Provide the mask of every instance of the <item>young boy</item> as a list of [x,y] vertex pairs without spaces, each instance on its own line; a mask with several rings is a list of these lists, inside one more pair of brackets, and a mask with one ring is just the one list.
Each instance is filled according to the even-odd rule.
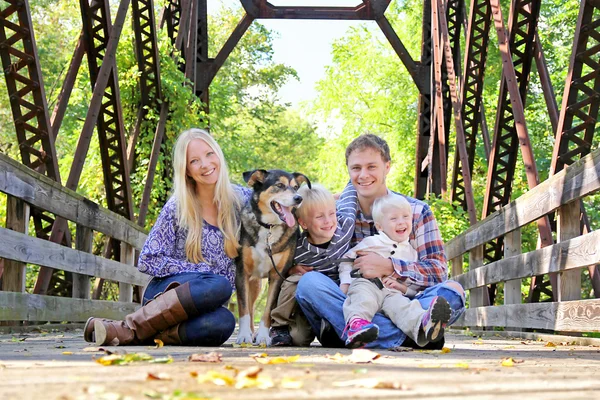
[[[340,289],[348,295],[343,306],[344,317],[348,334],[346,346],[350,348],[360,347],[377,339],[379,331],[379,327],[371,322],[375,314],[380,311],[390,318],[395,325],[420,346],[440,340],[443,336],[445,324],[449,321],[451,314],[450,305],[443,297],[435,297],[427,310],[423,310],[418,300],[410,300],[416,295],[418,287],[413,287],[408,279],[402,283],[394,278],[395,272],[391,276],[369,279],[358,277],[353,280],[351,276],[353,262],[344,262],[339,265]],[[374,252],[386,258],[395,258],[409,262],[418,260],[416,251],[408,241],[412,231],[413,213],[410,205],[404,197],[396,194],[388,194],[375,200],[372,209],[372,215],[378,234],[365,238],[343,257],[356,259],[357,252],[364,251]]]
[[298,222],[303,231],[298,240],[294,258],[295,269],[299,273],[293,273],[283,282],[276,306],[272,311],[271,346],[289,346],[293,344],[299,346],[308,346],[314,338],[311,327],[301,313],[295,313],[297,306],[295,295],[297,283],[303,273],[313,270],[323,273],[335,281],[339,281],[338,272],[338,265],[330,262],[338,259],[347,252],[354,228],[357,209],[356,197],[349,196],[343,204],[338,204],[338,209],[336,213],[336,202],[332,194],[321,185],[313,184],[311,189],[304,185],[297,191],[304,199],[296,211]]

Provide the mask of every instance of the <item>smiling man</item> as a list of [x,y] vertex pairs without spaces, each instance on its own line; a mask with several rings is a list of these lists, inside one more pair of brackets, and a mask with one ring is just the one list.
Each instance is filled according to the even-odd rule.
[[[427,309],[436,296],[442,297],[450,304],[452,312],[449,324],[453,323],[464,310],[464,291],[458,282],[447,281],[447,264],[442,241],[434,215],[428,205],[424,202],[401,194],[410,203],[412,210],[412,231],[409,241],[418,254],[417,261],[385,258],[376,253],[365,251],[358,252],[359,256],[354,262],[354,268],[359,269],[363,278],[378,278],[391,277],[407,286],[419,288],[413,298],[420,302],[423,309]],[[355,245],[365,238],[378,233],[372,218],[372,207],[375,200],[391,192],[386,186],[386,178],[390,170],[391,160],[389,147],[385,140],[373,134],[364,134],[353,140],[346,149],[346,164],[351,181],[340,197],[340,204],[345,204],[348,196],[356,196],[358,203],[354,233],[351,246]],[[324,346],[340,344],[339,339],[346,340],[345,324],[342,309],[346,296],[332,280],[321,274],[310,272],[303,276],[298,285],[296,296],[298,303]],[[405,342],[406,335],[383,314],[376,314],[372,322],[380,327],[378,339],[366,345],[367,347],[392,348],[413,343]],[[435,344],[443,346],[443,340]]]

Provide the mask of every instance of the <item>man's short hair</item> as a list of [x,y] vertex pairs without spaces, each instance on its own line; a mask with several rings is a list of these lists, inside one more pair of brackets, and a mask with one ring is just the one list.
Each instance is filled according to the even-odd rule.
[[373,134],[368,133],[360,135],[356,138],[347,146],[345,154],[346,162],[346,166],[348,163],[348,159],[352,152],[357,151],[361,151],[370,148],[380,153],[384,162],[388,162],[391,161],[390,150],[388,145],[386,141],[380,137]]
[[410,204],[403,196],[391,193],[384,196],[377,198],[374,202],[372,208],[372,213],[373,221],[380,224],[385,220],[386,215],[386,211],[393,209],[406,210],[410,213],[412,213],[412,209]]
[[309,213],[315,209],[323,209],[332,204],[335,206],[335,200],[331,192],[321,185],[319,184],[312,184],[312,188],[310,188],[306,185],[301,186],[298,190],[298,194],[303,198],[302,202],[296,211],[296,217],[306,219]]

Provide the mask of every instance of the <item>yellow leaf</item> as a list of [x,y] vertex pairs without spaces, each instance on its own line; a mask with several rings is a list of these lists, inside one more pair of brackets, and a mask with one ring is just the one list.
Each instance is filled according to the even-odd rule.
[[458,368],[462,368],[467,369],[469,368],[469,364],[467,363],[457,363],[456,366]]
[[277,364],[292,363],[296,361],[300,358],[300,355],[294,355],[296,356],[284,357],[274,357],[270,359],[264,358],[259,358],[255,357],[254,360],[262,364]]
[[234,378],[228,375],[212,370],[203,375],[197,377],[197,383],[203,383],[210,382],[216,385],[221,386],[232,386],[237,382]]
[[505,358],[507,359],[503,359],[501,365],[504,367],[512,367],[514,366],[514,362],[512,358]]
[[155,349],[162,348],[164,345],[163,341],[159,339],[154,339],[154,341],[156,344]]
[[442,354],[446,354],[451,352],[452,351],[451,349],[447,347],[443,347],[441,350]]
[[303,386],[303,381],[297,380],[292,378],[284,377],[281,381],[279,386],[284,389],[301,389]]
[[73,355],[73,352],[69,351],[63,351],[62,354],[65,355]]
[[248,377],[243,376],[243,377],[238,378],[235,384],[235,389],[251,388],[255,387],[261,389],[266,389],[270,388],[274,386],[274,384],[270,377],[266,376],[258,376],[254,378]]
[[556,344],[552,343],[554,342],[549,342],[543,347],[556,347]]

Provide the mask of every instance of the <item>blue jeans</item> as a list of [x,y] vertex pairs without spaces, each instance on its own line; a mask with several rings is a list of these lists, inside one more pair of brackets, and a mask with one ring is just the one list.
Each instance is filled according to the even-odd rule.
[[204,346],[221,346],[232,334],[236,324],[234,315],[224,306],[232,295],[232,288],[228,280],[222,276],[211,273],[199,272],[186,272],[162,278],[154,277],[148,285],[144,293],[143,304],[164,292],[171,284],[176,283],[180,284],[189,283],[191,293],[194,304],[200,315],[191,317],[180,325],[179,332],[183,345]]
[[[326,319],[331,325],[341,339],[345,340],[344,334],[345,322],[343,314],[343,306],[346,296],[335,282],[323,274],[316,272],[310,272],[303,275],[297,286],[296,297],[298,303],[314,331],[319,333],[322,319]],[[452,312],[449,324],[453,323],[464,312],[465,306],[464,295],[454,288],[446,285],[447,281],[428,288],[414,298],[419,301],[423,309],[427,309],[435,296],[440,296],[446,299],[450,305]],[[367,344],[366,348],[380,348],[387,349],[401,346],[406,336],[391,320],[381,313],[377,313],[371,321],[379,326],[379,335],[376,341]]]

